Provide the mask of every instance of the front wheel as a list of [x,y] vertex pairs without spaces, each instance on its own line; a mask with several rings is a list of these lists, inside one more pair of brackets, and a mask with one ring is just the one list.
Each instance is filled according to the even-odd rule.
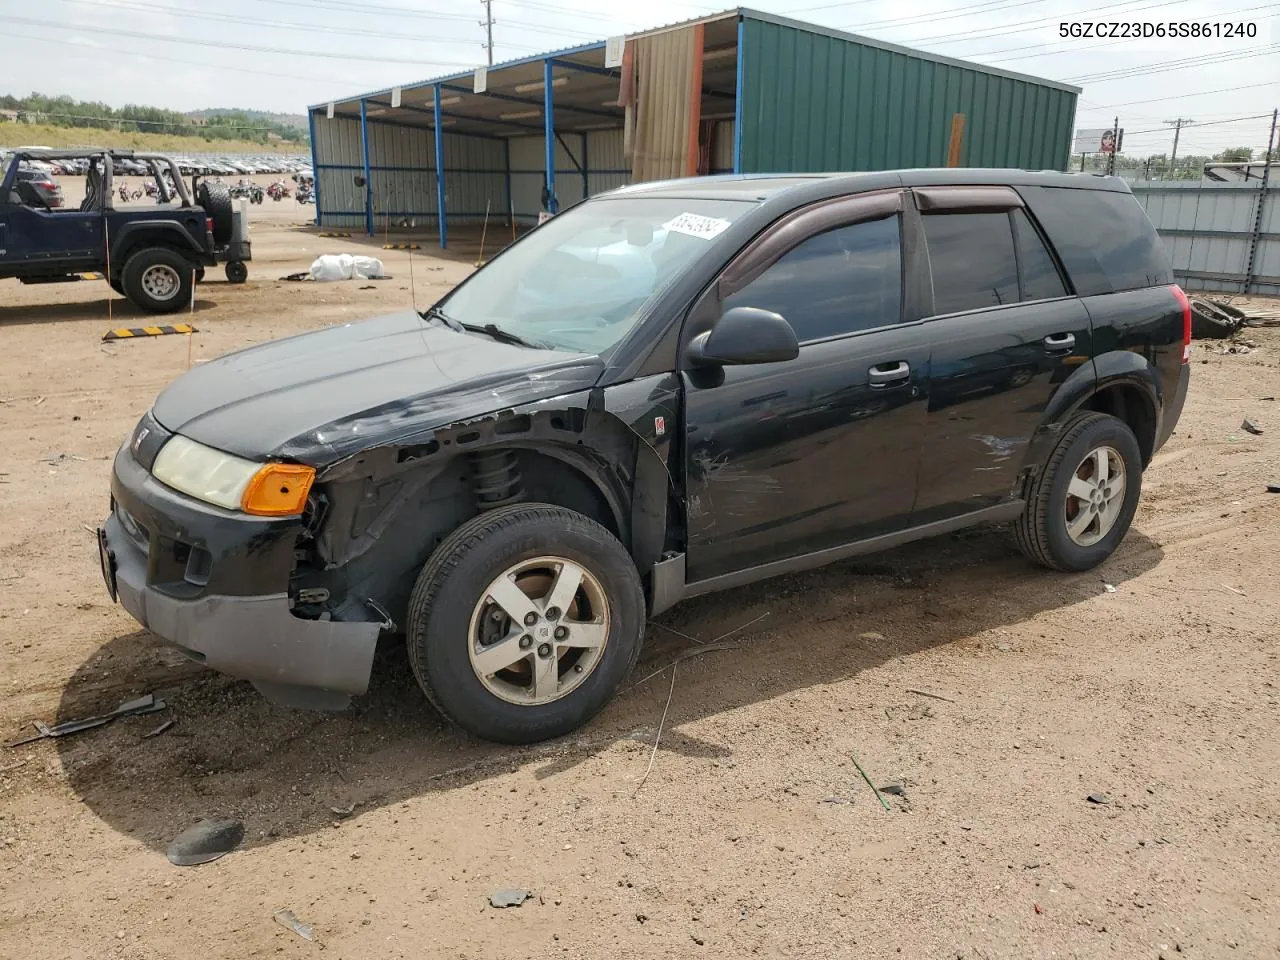
[[506,743],[529,743],[562,735],[582,725],[606,705],[638,657],[644,631],[645,603],[636,567],[621,543],[600,524],[571,510],[544,504],[519,504],[482,513],[453,532],[435,551],[419,575],[411,597],[406,633],[411,666],[426,696],[446,717],[483,738]]
[[1026,508],[1014,526],[1018,546],[1026,556],[1052,569],[1077,572],[1093,568],[1109,557],[1126,535],[1137,508],[1141,490],[1142,462],[1138,441],[1127,424],[1113,416],[1086,412],[1068,423],[1044,467],[1029,486]]

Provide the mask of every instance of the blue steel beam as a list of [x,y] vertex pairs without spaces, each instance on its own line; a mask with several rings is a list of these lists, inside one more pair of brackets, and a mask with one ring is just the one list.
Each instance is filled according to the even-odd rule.
[[370,237],[374,235],[373,203],[370,162],[370,149],[368,131],[367,100],[361,99],[360,106],[361,138],[363,161],[363,170],[365,197],[365,215],[367,232]]
[[558,206],[555,195],[555,148],[556,144],[554,124],[553,69],[554,61],[548,58],[544,63],[544,128],[545,150],[545,180],[547,199],[547,209],[550,214],[556,214]]
[[743,100],[745,73],[745,51],[744,47],[745,31],[745,19],[740,15],[737,25],[737,54],[735,88],[735,119],[733,149],[733,173],[742,174],[742,166],[743,115],[744,111]]
[[315,111],[308,110],[308,115],[313,177],[313,195],[315,207],[315,225],[320,226],[321,213],[318,170],[319,168],[316,135]]
[[[453,85],[443,84],[442,88],[452,93],[456,93],[489,98],[505,102],[528,106],[541,107],[542,101],[487,91],[481,94],[476,94],[464,87]],[[612,112],[590,108],[561,104],[559,110],[568,111],[615,120],[622,120],[618,112]],[[484,120],[484,118],[473,118],[477,120]]]
[[435,118],[434,132],[435,160],[437,195],[437,207],[439,234],[439,242],[442,249],[447,247],[447,226],[446,205],[444,139],[441,126],[441,89],[438,83],[433,89],[433,98]]

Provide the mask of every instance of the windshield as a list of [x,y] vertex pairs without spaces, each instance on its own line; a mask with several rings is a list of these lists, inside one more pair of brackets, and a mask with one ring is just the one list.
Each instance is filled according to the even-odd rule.
[[558,349],[600,354],[618,342],[634,326],[643,305],[695,259],[733,221],[753,207],[749,201],[622,197],[587,202],[553,218],[501,255],[438,305],[451,320],[481,328],[489,324],[532,343]]

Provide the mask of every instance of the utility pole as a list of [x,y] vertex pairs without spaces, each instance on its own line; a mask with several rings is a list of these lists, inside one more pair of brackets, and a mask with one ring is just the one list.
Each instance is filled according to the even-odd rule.
[[487,52],[487,59],[488,65],[492,66],[493,62],[493,29],[492,0],[480,0],[485,9],[485,19],[480,21],[480,25],[486,27],[486,41],[484,45]]
[[1107,159],[1107,173],[1110,177],[1115,175],[1117,166],[1117,155],[1119,151],[1119,121],[1118,116],[1114,118],[1112,130],[1112,149],[1110,154]]
[[1179,117],[1171,121],[1164,121],[1165,124],[1174,126],[1175,130],[1171,156],[1170,157],[1170,175],[1173,176],[1174,167],[1176,160],[1180,131],[1182,126],[1194,123],[1192,119]]

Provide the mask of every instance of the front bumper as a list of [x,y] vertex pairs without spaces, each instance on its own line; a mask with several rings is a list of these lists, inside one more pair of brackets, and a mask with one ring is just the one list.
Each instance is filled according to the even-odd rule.
[[163,486],[123,447],[115,458],[111,488],[113,506],[100,535],[100,556],[108,585],[123,606],[138,622],[194,659],[227,674],[252,681],[269,698],[289,705],[334,708],[344,706],[350,694],[365,693],[381,623],[307,620],[292,615],[287,590],[299,525],[296,519],[257,519],[203,504]]

